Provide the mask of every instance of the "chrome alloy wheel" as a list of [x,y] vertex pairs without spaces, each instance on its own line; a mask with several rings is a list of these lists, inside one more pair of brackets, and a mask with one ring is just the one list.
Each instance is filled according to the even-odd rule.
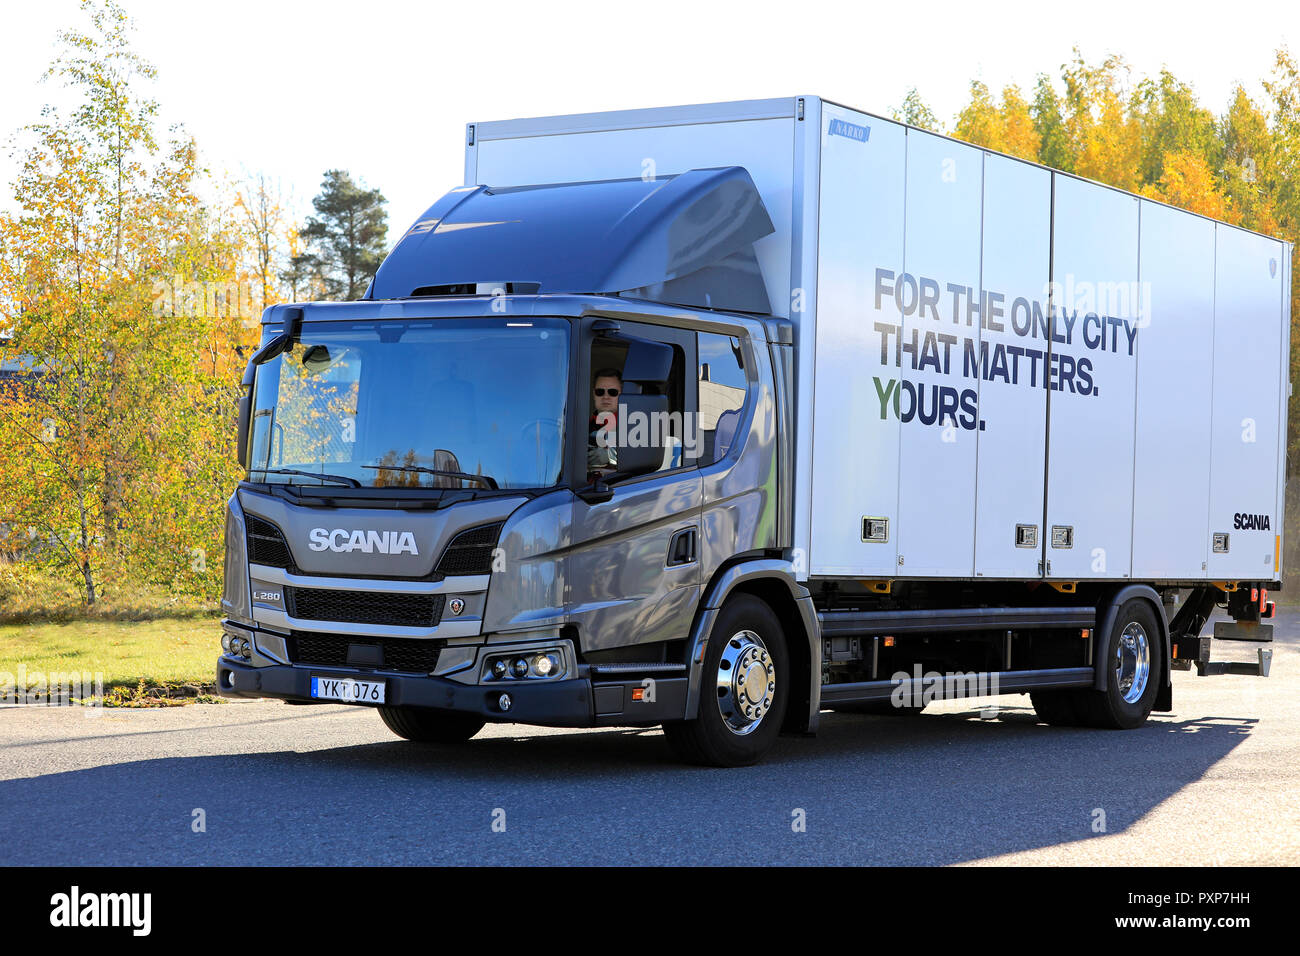
[[717,675],[717,696],[719,709],[724,723],[732,733],[741,736],[748,735],[757,729],[770,709],[774,700],[777,677],[772,659],[758,634],[750,630],[742,630],[732,636],[723,650],[719,661]]
[[1133,621],[1126,626],[1116,641],[1114,678],[1117,683],[1118,689],[1125,702],[1132,704],[1140,700],[1146,690],[1150,672],[1150,646],[1146,632],[1140,623]]

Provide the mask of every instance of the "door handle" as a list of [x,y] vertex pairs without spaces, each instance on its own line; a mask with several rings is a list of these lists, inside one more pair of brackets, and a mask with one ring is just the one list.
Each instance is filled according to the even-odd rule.
[[666,566],[671,567],[688,565],[694,563],[697,559],[697,530],[696,525],[677,530],[672,536],[669,545]]

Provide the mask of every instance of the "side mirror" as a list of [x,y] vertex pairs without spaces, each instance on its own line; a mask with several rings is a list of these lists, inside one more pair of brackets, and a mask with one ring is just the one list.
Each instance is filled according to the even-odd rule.
[[300,336],[304,314],[302,307],[292,307],[286,310],[284,331],[277,334],[255,351],[248,361],[242,381],[244,386],[252,386],[256,367],[289,350]]
[[613,445],[617,470],[612,474],[598,477],[592,484],[576,492],[579,498],[591,505],[606,502],[613,497],[613,485],[617,482],[658,470],[664,461],[668,415],[668,397],[660,395],[625,394],[620,401],[619,414],[624,417],[615,435],[623,442]]
[[248,361],[241,383],[246,386],[252,386],[256,368],[291,348],[294,341],[294,335],[283,331],[255,351]]
[[614,493],[613,489],[606,481],[604,477],[598,477],[592,484],[576,492],[577,497],[588,504],[598,504],[605,503],[611,500]]
[[620,399],[619,413],[623,419],[619,424],[617,437],[623,442],[615,445],[618,475],[628,477],[654,471],[663,463],[668,423],[668,397],[663,395],[624,394]]

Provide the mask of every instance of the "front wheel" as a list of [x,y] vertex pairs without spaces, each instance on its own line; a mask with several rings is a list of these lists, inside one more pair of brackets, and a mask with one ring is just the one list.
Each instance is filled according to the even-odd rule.
[[727,600],[713,627],[704,660],[698,714],[693,720],[664,723],[664,734],[678,758],[699,765],[734,767],[755,764],[774,745],[784,719],[790,688],[790,672],[786,645],[779,620],[767,604],[753,596],[741,594]]
[[422,708],[387,706],[380,706],[378,710],[381,718],[387,727],[397,735],[410,741],[448,744],[465,742],[474,736],[486,724],[484,720],[473,715]]

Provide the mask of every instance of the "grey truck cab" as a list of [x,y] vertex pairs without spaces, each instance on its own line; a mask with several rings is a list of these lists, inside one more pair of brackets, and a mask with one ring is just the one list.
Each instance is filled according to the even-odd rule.
[[[790,374],[790,323],[772,317],[752,244],[774,228],[746,171],[733,166],[669,177],[525,188],[454,189],[411,228],[385,261],[364,301],[272,307],[264,314],[264,343],[249,364],[239,440],[248,476],[229,502],[220,690],[227,695],[373,704],[396,734],[416,740],[466,739],[491,720],[562,726],[665,725],[686,755],[724,763],[749,761],[787,724],[808,729],[812,686],[806,657],[795,685],[780,631],[783,619],[806,645],[812,613],[808,592],[794,581],[788,554],[788,461],[779,382]],[[617,412],[598,419],[593,386],[600,372],[616,371]],[[701,694],[712,723],[698,727]]]

